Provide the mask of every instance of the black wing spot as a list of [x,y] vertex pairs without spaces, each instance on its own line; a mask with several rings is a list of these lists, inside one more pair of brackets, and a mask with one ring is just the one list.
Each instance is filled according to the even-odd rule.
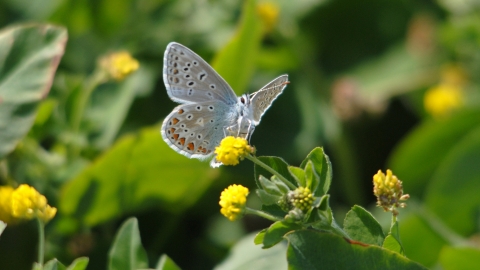
[[215,84],[210,84],[210,88],[212,89],[216,89],[216,88]]
[[181,81],[179,79],[175,77],[176,78],[173,78],[174,83],[178,83]]
[[211,118],[210,123],[214,123],[214,120],[212,119]]
[[189,114],[185,117],[189,120],[193,119],[193,115],[191,114]]
[[181,128],[185,128],[185,124],[181,124],[180,126]]
[[200,135],[199,133],[197,136],[197,139],[201,139],[202,137],[201,133]]
[[191,63],[189,62],[187,62],[186,65],[187,67],[191,67]]
[[201,106],[199,105],[197,105],[196,108],[197,111],[201,111]]
[[193,95],[194,90],[193,89],[189,89],[188,91],[188,95],[191,96]]
[[193,61],[193,65],[198,66],[198,62],[197,61]]
[[187,71],[188,73],[189,69],[188,67],[184,67],[183,69],[186,73]]
[[188,79],[192,77],[190,76],[192,75],[186,74],[185,73],[184,78]]
[[215,106],[211,105],[209,106],[208,107],[209,112],[210,111],[214,111],[214,107]]
[[205,73],[200,73],[199,76],[199,80],[203,81],[206,77],[208,75]]
[[194,81],[190,81],[186,84],[191,87],[195,85],[195,82]]

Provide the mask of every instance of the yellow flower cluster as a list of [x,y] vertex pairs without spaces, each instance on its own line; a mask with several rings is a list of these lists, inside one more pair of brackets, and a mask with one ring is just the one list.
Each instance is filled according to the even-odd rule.
[[233,221],[244,215],[245,210],[246,198],[249,193],[249,189],[240,185],[233,184],[235,185],[231,185],[223,191],[222,191],[219,204],[220,204],[221,208],[220,212],[231,221]]
[[297,208],[303,211],[303,212],[307,212],[311,207],[313,203],[314,198],[312,193],[309,188],[299,187],[293,191],[289,192],[288,196],[291,204],[292,205],[296,208]]
[[129,75],[134,72],[139,68],[139,62],[134,58],[126,51],[119,52],[113,53],[103,57],[100,61],[100,66],[105,70],[106,70],[110,77],[118,81],[125,79]]
[[373,177],[374,190],[374,194],[377,198],[377,205],[381,207],[386,211],[391,211],[395,216],[398,215],[398,211],[395,209],[399,207],[403,208],[407,205],[404,203],[400,203],[400,201],[404,201],[410,198],[408,194],[403,195],[403,188],[402,183],[388,168],[386,176],[380,169]]
[[239,160],[243,160],[247,155],[254,152],[254,148],[249,145],[246,139],[239,137],[236,138],[232,136],[227,136],[222,140],[220,144],[215,150],[216,157],[215,157],[217,161],[221,162],[225,165],[235,165],[239,164]]
[[277,4],[270,2],[266,2],[262,3],[259,3],[257,7],[257,12],[265,27],[265,32],[269,33],[270,32],[271,32],[277,23],[279,15],[279,8]]
[[0,187],[0,220],[1,220],[8,224],[12,224],[17,223],[22,220],[27,220],[35,218],[39,218],[45,223],[51,220],[55,216],[57,209],[47,204],[47,199],[32,187],[22,183],[15,191],[12,187],[7,186],[5,187]]

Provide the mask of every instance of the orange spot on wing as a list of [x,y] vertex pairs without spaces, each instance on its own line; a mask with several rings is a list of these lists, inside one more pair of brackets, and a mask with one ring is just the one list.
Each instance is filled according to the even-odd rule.
[[170,130],[172,134],[174,133],[176,129],[175,128],[171,128]]
[[185,138],[180,138],[179,140],[181,145],[183,146],[185,143]]
[[187,146],[187,149],[191,151],[193,151],[194,147],[194,144],[193,143],[189,143]]
[[173,118],[172,121],[175,126],[179,121],[179,119],[175,118]]
[[179,136],[179,134],[174,134],[173,137],[175,141],[177,141]]
[[184,111],[185,110],[182,109],[178,110],[178,114],[180,114],[180,115],[184,113]]

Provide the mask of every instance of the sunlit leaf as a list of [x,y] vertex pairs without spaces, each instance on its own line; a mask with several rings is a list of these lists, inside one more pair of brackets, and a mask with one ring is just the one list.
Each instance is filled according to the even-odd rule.
[[376,219],[371,214],[363,208],[357,205],[355,205],[347,214],[344,221],[344,229],[347,234],[354,240],[367,244],[382,246],[385,237],[382,228]]
[[130,218],[124,222],[118,231],[109,253],[109,259],[108,270],[126,270],[144,268],[148,268],[148,261],[147,254],[142,245],[138,226],[138,222],[136,218]]

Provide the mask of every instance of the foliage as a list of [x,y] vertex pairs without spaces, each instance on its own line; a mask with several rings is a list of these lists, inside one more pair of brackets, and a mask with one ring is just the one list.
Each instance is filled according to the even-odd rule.
[[[121,269],[128,267],[164,269],[197,268],[290,268],[405,268],[478,269],[479,246],[477,242],[480,175],[480,94],[480,33],[479,8],[475,1],[358,1],[289,0],[165,1],[119,0],[79,1],[6,1],[0,2],[0,120],[0,185],[15,188],[26,183],[42,193],[59,212],[44,228],[31,220],[17,224],[0,222],[0,269],[69,269]],[[182,43],[206,59],[239,94],[254,91],[280,74],[289,73],[290,84],[266,113],[250,142],[260,156],[246,157],[256,163],[252,170],[244,161],[236,167],[209,168],[207,163],[188,159],[171,150],[162,140],[158,126],[174,106],[165,92],[162,75],[163,51],[170,41]],[[403,183],[403,190],[412,197],[393,219],[373,208],[372,175],[380,169],[391,169]],[[236,223],[222,222],[218,202],[220,191],[233,182],[251,189],[243,219]],[[121,53],[130,63],[128,71],[113,78],[109,73],[118,61],[105,61]],[[435,96],[435,89],[450,89],[452,96]],[[46,256],[34,255],[44,243]],[[437,109],[429,111],[425,97]]]

